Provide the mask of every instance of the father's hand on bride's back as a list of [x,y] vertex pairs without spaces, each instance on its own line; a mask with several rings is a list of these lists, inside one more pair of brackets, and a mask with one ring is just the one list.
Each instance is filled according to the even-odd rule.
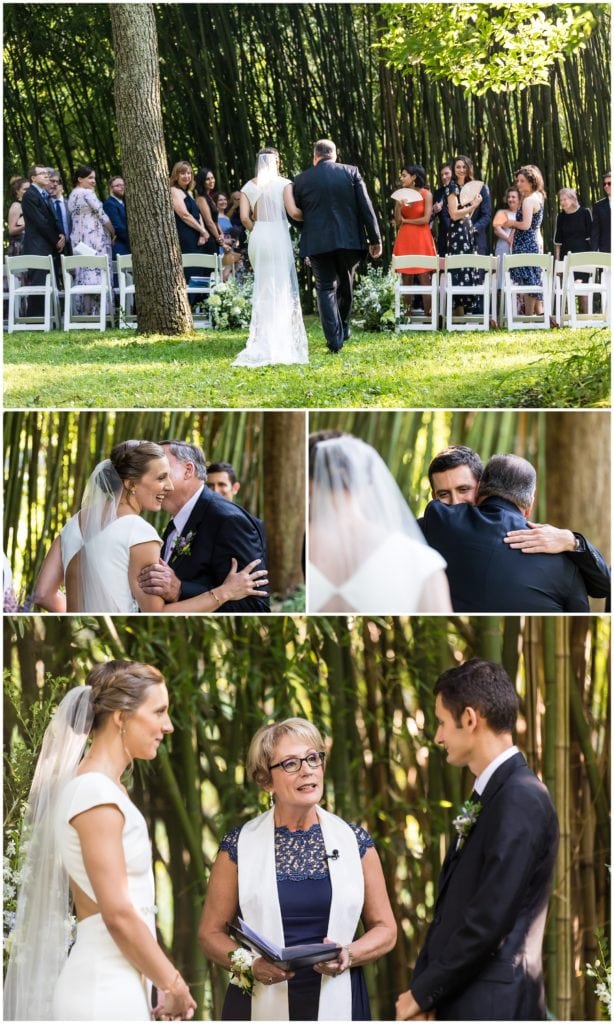
[[144,592],[150,595],[162,597],[168,603],[180,600],[181,582],[168,564],[162,560],[146,567],[139,573],[138,582]]

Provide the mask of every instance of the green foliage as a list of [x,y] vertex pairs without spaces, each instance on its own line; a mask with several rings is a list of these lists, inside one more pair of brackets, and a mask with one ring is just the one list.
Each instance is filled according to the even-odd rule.
[[555,62],[585,46],[596,23],[596,10],[605,11],[605,5],[530,3],[459,3],[383,4],[387,27],[381,45],[391,65],[403,71],[420,64],[434,79],[447,79],[472,94],[481,95],[488,91],[507,92],[538,84],[549,84],[549,73]]
[[359,328],[369,332],[376,332],[390,330],[394,327],[395,320],[394,309],[394,288],[396,276],[392,271],[386,272],[381,268],[377,268],[371,265],[356,286],[352,310],[352,324]]
[[599,1001],[603,1004],[607,1013],[607,1020],[612,1018],[612,984],[611,965],[609,953],[609,947],[607,937],[603,929],[597,929],[597,946],[599,955],[593,964],[586,964],[586,975],[595,981],[595,992]]
[[213,287],[211,294],[207,301],[213,325],[214,330],[244,329],[249,327],[251,316],[251,300],[253,288],[253,275],[247,275],[241,283],[231,278],[225,282],[220,282]]
[[[491,408],[509,393],[509,374],[516,372],[518,388],[539,388],[549,369],[591,349],[595,333],[587,329],[578,330],[463,332],[368,333],[357,329],[338,355],[328,353],[319,324],[307,317],[306,325],[310,344],[310,364],[303,366],[272,366],[250,369],[230,365],[247,340],[245,331],[200,331],[188,338],[143,337],[127,331],[13,334],[4,338],[5,405],[14,408],[168,408],[172,380],[172,404],[177,408],[324,408],[328,407]],[[605,388],[591,404],[606,404],[609,392]],[[578,405],[585,399],[578,388]]]
[[573,354],[566,360],[549,366],[538,383],[532,386],[515,385],[516,373],[509,376],[507,384],[512,385],[512,389],[502,388],[497,402],[497,406],[544,408],[573,408],[608,405],[611,385],[611,346],[607,337],[597,337],[587,350]]

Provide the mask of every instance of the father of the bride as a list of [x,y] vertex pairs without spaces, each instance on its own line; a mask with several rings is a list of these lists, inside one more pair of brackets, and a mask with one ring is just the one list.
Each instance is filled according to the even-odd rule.
[[458,768],[468,767],[475,778],[474,791],[454,822],[457,835],[448,850],[440,873],[438,894],[433,919],[414,968],[410,990],[399,995],[396,1019],[407,1020],[435,1011],[437,1020],[544,1020],[546,1016],[542,963],[542,942],[559,836],[557,819],[548,791],[528,766],[512,740],[518,709],[516,690],[501,665],[480,659],[473,659],[440,675],[435,685],[436,742],[446,750],[448,764]]
[[300,256],[309,258],[315,281],[319,313],[327,345],[332,352],[338,352],[350,335],[349,324],[355,271],[366,251],[368,240],[370,256],[375,259],[382,255],[381,235],[371,200],[357,167],[338,163],[335,143],[323,138],[314,145],[313,166],[297,176],[294,182],[294,198],[304,217],[300,245]]
[[[231,568],[231,558],[237,559],[239,570],[254,559],[261,559],[261,568],[265,568],[265,538],[261,522],[239,506],[206,488],[206,459],[201,449],[184,441],[161,441],[169,463],[174,490],[167,495],[162,507],[173,516],[164,533],[160,562],[147,567],[140,574],[139,583],[145,592],[163,597],[168,602],[184,600],[219,586]],[[223,612],[270,612],[269,599],[250,597],[224,603]]]
[[475,505],[465,502],[449,505],[438,500],[430,502],[425,511],[423,529],[426,539],[446,559],[453,609],[460,612],[532,612],[589,611],[586,587],[578,567],[564,554],[533,554],[528,558],[502,541],[509,531],[529,530],[527,519],[534,501],[536,485],[535,469],[527,460],[515,455],[495,455],[488,462],[479,483]]

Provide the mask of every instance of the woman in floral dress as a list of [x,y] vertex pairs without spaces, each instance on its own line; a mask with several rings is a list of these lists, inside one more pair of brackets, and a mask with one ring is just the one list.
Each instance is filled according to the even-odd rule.
[[[73,251],[76,245],[81,242],[91,247],[97,255],[107,255],[110,263],[112,254],[112,244],[115,240],[115,232],[112,224],[95,192],[96,184],[96,171],[88,165],[82,165],[77,168],[73,180],[74,187],[66,201],[71,219],[71,233],[70,238]],[[75,273],[75,285],[99,284],[101,271],[94,269],[78,269]],[[77,311],[86,315],[95,315],[99,308],[98,302],[90,296],[83,296],[76,299]]]
[[[512,254],[537,254],[542,251],[540,240],[540,229],[543,218],[545,195],[543,177],[539,169],[534,165],[525,165],[516,172],[516,182],[522,201],[520,209],[516,213],[516,219],[508,221],[503,227],[514,228],[514,236],[512,246]],[[515,284],[530,286],[541,285],[542,275],[541,268],[528,266],[512,268],[511,275]],[[528,292],[524,296],[524,310],[526,315],[541,315],[543,311],[543,300],[540,293]]]
[[[474,254],[477,250],[471,215],[481,202],[481,195],[476,196],[469,204],[460,205],[460,193],[464,184],[473,179],[473,163],[469,157],[462,155],[455,158],[454,165],[454,176],[444,190],[451,223],[449,231],[447,251],[449,255]],[[468,268],[451,271],[453,285],[460,286],[479,285],[479,271]],[[455,308],[454,314],[461,315],[474,312],[477,299],[465,296],[462,304]]]

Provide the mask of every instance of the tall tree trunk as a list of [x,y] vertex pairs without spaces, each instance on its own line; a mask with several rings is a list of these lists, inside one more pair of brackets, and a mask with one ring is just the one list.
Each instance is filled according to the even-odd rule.
[[181,335],[191,332],[192,324],[168,182],[168,169],[161,110],[157,36],[153,4],[109,4],[115,55],[115,94],[117,123],[127,197],[127,209],[132,251],[138,327],[141,332]]
[[265,414],[263,433],[263,464],[268,482],[264,494],[265,519],[267,526],[267,542],[271,590],[282,594],[302,582],[301,555],[303,546],[305,523],[305,492],[304,488],[305,458],[305,418],[303,412],[279,412],[274,414]]

